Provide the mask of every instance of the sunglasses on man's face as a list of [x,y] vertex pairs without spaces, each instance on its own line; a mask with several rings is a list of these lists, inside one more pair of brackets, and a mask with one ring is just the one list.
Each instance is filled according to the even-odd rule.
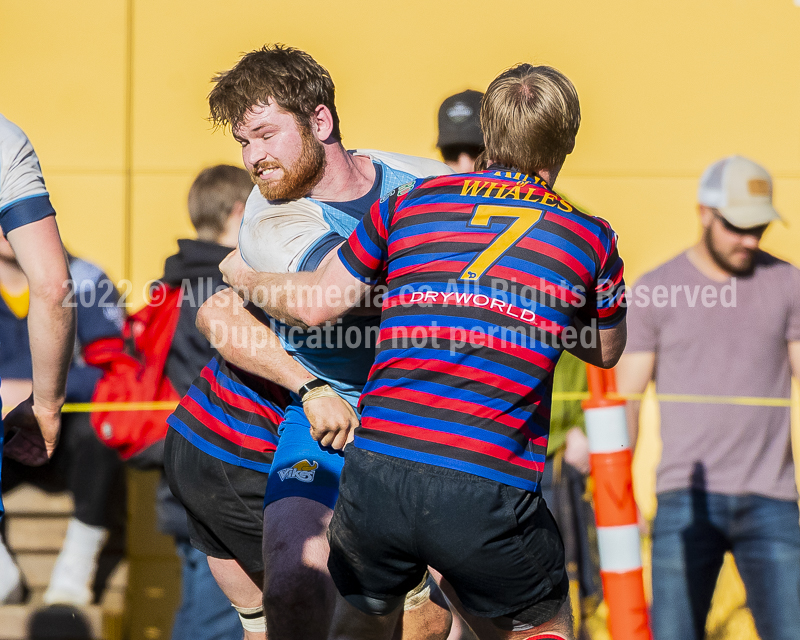
[[743,235],[753,236],[760,239],[768,227],[769,223],[749,228],[744,228],[738,227],[732,224],[720,214],[720,212],[716,209],[710,209],[714,215],[721,223],[726,230],[735,234],[745,236]]

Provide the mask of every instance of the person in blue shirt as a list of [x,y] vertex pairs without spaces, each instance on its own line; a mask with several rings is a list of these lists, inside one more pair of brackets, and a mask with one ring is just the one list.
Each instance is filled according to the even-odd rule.
[[[121,527],[125,513],[123,464],[115,451],[105,446],[96,436],[87,413],[64,414],[60,443],[50,462],[42,467],[33,467],[8,459],[2,470],[2,489],[6,494],[22,483],[31,483],[47,491],[69,491],[74,498],[75,510],[44,596],[45,604],[87,605],[93,597],[91,588],[100,554],[111,529]],[[86,261],[69,256],[73,292],[64,303],[77,310],[77,343],[67,380],[66,398],[68,402],[89,403],[103,371],[94,364],[110,352],[122,352],[122,312],[116,287],[99,267]],[[31,347],[27,323],[29,290],[27,281],[8,242],[0,237],[0,376],[3,380],[0,396],[11,405],[30,396],[32,384]],[[19,599],[10,594],[22,594],[22,576],[12,569],[0,576],[0,590],[8,593],[7,602]]]

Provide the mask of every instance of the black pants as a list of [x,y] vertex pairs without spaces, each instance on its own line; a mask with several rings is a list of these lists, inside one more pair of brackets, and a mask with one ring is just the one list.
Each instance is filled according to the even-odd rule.
[[30,467],[5,457],[2,466],[2,491],[4,495],[22,483],[30,483],[48,492],[57,492],[67,490],[73,494],[76,519],[87,525],[108,528],[117,527],[125,518],[125,488],[123,464],[116,452],[102,444],[97,438],[90,422],[89,414],[62,414],[62,429],[59,444],[50,462],[40,467]]

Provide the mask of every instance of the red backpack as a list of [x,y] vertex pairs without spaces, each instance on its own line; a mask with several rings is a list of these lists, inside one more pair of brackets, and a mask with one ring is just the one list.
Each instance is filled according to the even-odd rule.
[[[141,403],[171,401],[176,404],[181,398],[165,375],[165,365],[180,313],[181,289],[162,284],[151,294],[151,301],[141,310],[127,318],[123,333],[126,343],[133,346],[127,352],[106,350],[107,358],[100,354],[91,363],[104,369],[104,375],[96,385],[92,401],[96,403]],[[99,411],[91,414],[92,425],[101,441],[118,452],[123,460],[127,460],[165,437],[167,430],[166,420],[173,409],[157,410],[148,409],[132,411]]]

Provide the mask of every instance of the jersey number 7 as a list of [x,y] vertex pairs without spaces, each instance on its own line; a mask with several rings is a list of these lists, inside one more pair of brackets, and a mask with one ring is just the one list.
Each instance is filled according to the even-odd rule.
[[507,227],[497,235],[487,248],[476,256],[460,275],[460,280],[476,281],[512,247],[542,220],[544,211],[522,207],[517,207],[494,205],[478,205],[468,225],[470,227],[490,227],[492,218],[499,218],[512,219]]

